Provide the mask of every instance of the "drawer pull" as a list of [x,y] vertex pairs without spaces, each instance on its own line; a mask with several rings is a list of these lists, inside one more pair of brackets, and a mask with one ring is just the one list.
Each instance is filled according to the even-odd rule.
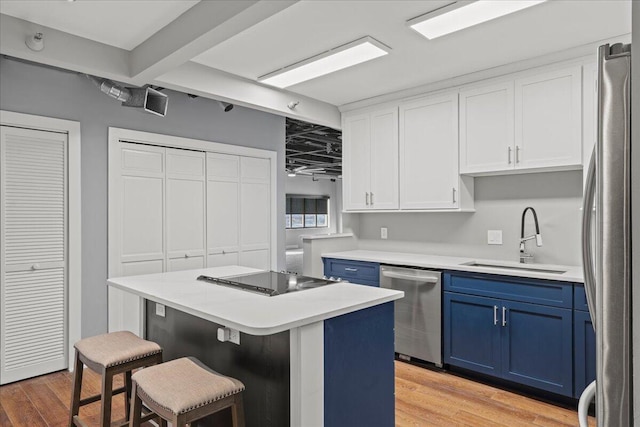
[[353,272],[357,272],[358,270],[357,268],[347,267],[345,267],[345,271]]

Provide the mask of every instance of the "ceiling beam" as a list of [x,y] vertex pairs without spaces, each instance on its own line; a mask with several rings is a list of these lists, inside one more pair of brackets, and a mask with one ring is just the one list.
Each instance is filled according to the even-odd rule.
[[142,85],[197,56],[224,41],[295,4],[299,0],[284,0],[278,1],[256,0],[232,1],[201,1],[181,15],[131,51],[131,64],[130,75],[132,79]]
[[[341,115],[337,107],[331,104],[257,83],[251,80],[245,79],[193,62],[188,62],[155,79],[153,83],[170,89],[231,103],[242,106],[331,127],[335,129],[341,129]],[[286,106],[293,100],[300,102],[293,111]]]

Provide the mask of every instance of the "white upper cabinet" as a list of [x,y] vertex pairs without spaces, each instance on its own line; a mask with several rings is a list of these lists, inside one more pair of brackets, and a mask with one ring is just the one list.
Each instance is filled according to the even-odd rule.
[[371,115],[371,146],[370,150],[371,160],[371,182],[369,200],[369,207],[373,209],[397,209],[398,204],[398,109],[394,108],[376,112]]
[[343,120],[343,160],[344,210],[389,210],[398,208],[398,122],[397,107],[379,109],[374,112],[348,116]]
[[524,169],[558,167],[578,167],[582,166],[581,115],[581,66],[569,68],[517,79],[515,83],[515,167]]
[[400,209],[444,209],[457,208],[459,200],[458,147],[458,93],[447,94],[447,95],[421,99],[401,104],[400,109]]
[[503,83],[461,91],[460,96],[460,173],[479,173],[512,169],[514,162],[514,84],[512,80]]
[[460,174],[487,175],[521,171],[525,172],[550,170],[579,169],[582,164],[582,96],[581,66],[567,68],[530,75],[516,79],[460,91]]
[[596,63],[591,63],[584,66],[583,71],[583,181],[586,181],[589,164],[592,156],[597,137],[597,95],[598,73],[598,68]]

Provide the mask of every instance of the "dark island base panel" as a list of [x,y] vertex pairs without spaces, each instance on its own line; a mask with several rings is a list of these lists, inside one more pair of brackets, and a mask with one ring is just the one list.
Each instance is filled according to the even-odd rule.
[[[211,368],[222,374],[236,378],[245,383],[244,400],[246,427],[285,427],[290,425],[290,344],[288,331],[268,336],[255,336],[241,333],[240,346],[229,342],[221,342],[217,340],[217,330],[221,325],[166,307],[165,317],[155,316],[155,303],[147,301],[146,320],[146,338],[163,346],[163,357],[165,361],[187,356],[194,356]],[[227,409],[197,422],[194,427],[221,427],[231,426],[231,412]]]

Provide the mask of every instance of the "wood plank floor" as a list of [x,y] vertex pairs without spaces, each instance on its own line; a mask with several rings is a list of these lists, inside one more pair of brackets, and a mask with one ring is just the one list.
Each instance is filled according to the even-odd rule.
[[[542,402],[443,372],[429,370],[401,362],[396,362],[396,426],[442,426],[499,427],[503,426],[554,427],[569,426],[574,427],[578,425],[577,415],[574,411]],[[67,427],[72,376],[69,372],[63,371],[0,387],[0,427]],[[85,370],[83,392],[83,397],[97,393],[100,388],[100,377],[89,370]],[[82,408],[80,414],[89,426],[98,426],[100,405],[96,403]],[[124,418],[123,396],[118,396],[114,398],[113,411],[114,420]],[[122,386],[122,378],[117,376],[115,387]],[[589,424],[595,426],[595,421],[592,417]]]
[[[72,374],[66,370],[10,384],[0,387],[0,427],[68,427],[68,422],[72,380]],[[99,375],[89,369],[85,369],[83,376],[82,398],[99,393],[101,386],[101,379]],[[90,426],[99,426],[100,406],[99,402],[84,406],[80,410],[80,417]],[[124,395],[118,395],[113,398],[112,407],[112,421],[124,420]],[[114,377],[114,388],[121,387],[123,383],[122,374]],[[151,423],[144,423],[144,427],[153,427]]]

